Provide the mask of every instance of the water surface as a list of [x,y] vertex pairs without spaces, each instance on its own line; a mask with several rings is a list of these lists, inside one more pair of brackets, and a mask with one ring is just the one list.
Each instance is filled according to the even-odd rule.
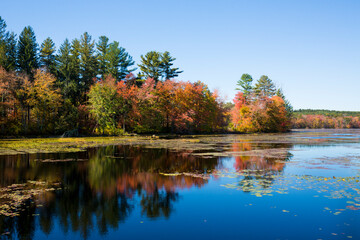
[[185,239],[360,239],[360,130],[322,130],[318,131],[299,131],[287,134],[235,135],[200,136],[195,139],[192,150],[188,145],[185,150],[176,145],[158,146],[154,145],[134,146],[110,146],[90,149],[77,153],[50,153],[7,155],[0,156],[0,238],[11,239]]

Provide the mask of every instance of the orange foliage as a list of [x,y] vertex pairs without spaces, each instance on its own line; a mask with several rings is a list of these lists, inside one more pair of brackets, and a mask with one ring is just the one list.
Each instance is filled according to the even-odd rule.
[[[247,155],[246,153],[241,153],[241,156],[235,156],[235,160],[234,167],[235,167],[237,171],[246,170],[261,170],[268,171],[279,172],[283,170],[285,166],[285,163],[281,161],[276,161],[276,159],[268,158],[267,158],[263,156],[251,156],[251,154]],[[252,143],[234,143],[233,146],[233,152],[238,152],[249,151],[253,150],[252,147]]]
[[360,119],[359,117],[349,116],[339,116],[335,117],[322,115],[300,115],[293,119],[292,123],[292,127],[295,128],[309,128],[313,129],[324,128],[360,128]]
[[284,132],[288,130],[290,126],[290,120],[287,113],[284,100],[278,96],[272,96],[271,98],[262,96],[260,97],[253,96],[246,99],[241,91],[234,97],[234,103],[235,105],[231,112],[232,120],[232,126],[234,130],[241,132]]

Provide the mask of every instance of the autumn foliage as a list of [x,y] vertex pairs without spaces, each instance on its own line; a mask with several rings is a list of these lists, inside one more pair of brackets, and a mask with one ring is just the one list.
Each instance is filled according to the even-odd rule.
[[234,106],[231,112],[231,126],[234,131],[249,133],[258,132],[284,132],[290,130],[290,125],[291,115],[288,109],[287,104],[281,96],[282,94],[279,90],[275,91],[273,84],[269,78],[269,82],[267,84],[272,86],[268,88],[261,86],[264,90],[248,87],[246,91],[239,91],[234,98]]
[[166,132],[183,133],[214,132],[224,130],[226,126],[224,118],[224,112],[221,101],[216,94],[211,92],[206,85],[200,82],[193,83],[170,80],[156,83],[152,78],[148,78],[141,86],[134,85],[121,80],[116,84],[114,78],[108,76],[105,80],[101,80],[92,86],[89,93],[89,100],[91,111],[98,123],[98,131],[103,132],[114,133],[118,130],[142,133]]
[[31,80],[25,75],[18,74],[6,71],[2,68],[0,68],[0,89],[1,103],[0,107],[1,117],[1,133],[6,134],[31,133],[33,132],[42,133],[56,132],[57,127],[58,112],[63,102],[60,92],[55,83],[56,79],[49,73],[40,70],[34,71],[34,78]]
[[315,115],[311,115],[305,114],[307,115],[297,115],[292,121],[292,127],[300,129],[303,128],[317,129],[320,128],[360,128],[360,117],[356,116],[329,116],[317,114]]

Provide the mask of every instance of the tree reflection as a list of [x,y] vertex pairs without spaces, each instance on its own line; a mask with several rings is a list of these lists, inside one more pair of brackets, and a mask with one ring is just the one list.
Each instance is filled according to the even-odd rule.
[[169,218],[170,214],[173,210],[172,206],[172,202],[174,202],[178,199],[179,195],[179,194],[174,192],[168,191],[160,191],[156,188],[153,193],[149,194],[144,194],[142,195],[141,204],[141,209],[142,207],[141,213],[146,215],[147,217],[152,218],[156,218],[160,216],[164,216],[165,218]]
[[242,178],[238,184],[243,190],[245,192],[251,192],[257,190],[257,186],[258,186],[264,189],[269,188],[273,183],[275,179],[275,176],[283,172],[286,162],[290,160],[293,155],[289,151],[293,145],[289,144],[283,144],[279,143],[275,144],[271,144],[242,142],[243,143],[233,143],[232,149],[235,155],[235,161],[234,166],[236,170],[241,173]]
[[22,239],[32,239],[37,226],[46,234],[50,234],[54,229],[54,225],[60,223],[63,232],[79,232],[83,238],[87,238],[96,227],[100,234],[105,234],[111,229],[115,229],[130,216],[135,207],[139,207],[143,215],[150,218],[156,218],[160,217],[169,218],[174,209],[172,204],[179,199],[178,189],[204,186],[209,179],[185,175],[165,176],[161,173],[185,172],[190,173],[204,173],[208,170],[215,169],[219,163],[218,158],[203,159],[192,156],[185,152],[179,153],[164,149],[148,149],[140,147],[118,146],[109,146],[96,149],[90,149],[86,152],[75,154],[37,154],[0,157],[0,186],[5,187],[15,183],[25,183],[30,180],[61,183],[61,189],[53,192],[47,192],[22,205],[22,210],[19,216],[14,218],[0,216],[0,234],[9,232],[10,236]]

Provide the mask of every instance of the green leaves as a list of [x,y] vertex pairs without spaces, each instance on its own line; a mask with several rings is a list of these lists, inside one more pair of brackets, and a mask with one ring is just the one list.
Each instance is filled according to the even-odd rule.
[[139,75],[142,78],[153,78],[157,82],[161,80],[166,80],[171,79],[177,76],[184,71],[179,71],[179,68],[172,68],[173,62],[176,58],[171,57],[169,52],[162,53],[154,51],[149,51],[145,56],[141,56],[141,64],[138,65],[141,71]]
[[273,82],[268,76],[264,75],[262,75],[256,84],[254,90],[256,94],[261,96],[270,97],[274,96],[276,92],[276,88],[274,83]]
[[118,111],[121,105],[121,100],[117,93],[115,85],[115,79],[110,76],[108,76],[105,80],[98,82],[92,86],[88,95],[89,99],[90,107],[90,111],[94,116],[97,121],[101,133],[105,133],[105,131],[111,134],[115,134],[117,126],[119,116]]
[[240,80],[238,80],[237,85],[240,87],[235,89],[243,92],[243,93],[245,97],[249,96],[252,92],[252,83],[253,79],[251,75],[247,74],[243,74]]
[[113,76],[116,80],[118,82],[126,77],[126,75],[130,73],[137,68],[128,69],[135,64],[131,57],[124,48],[120,47],[119,42],[115,41],[109,44],[109,39],[105,36],[100,36],[98,43],[96,44],[97,48],[98,73],[103,79],[108,75]]

